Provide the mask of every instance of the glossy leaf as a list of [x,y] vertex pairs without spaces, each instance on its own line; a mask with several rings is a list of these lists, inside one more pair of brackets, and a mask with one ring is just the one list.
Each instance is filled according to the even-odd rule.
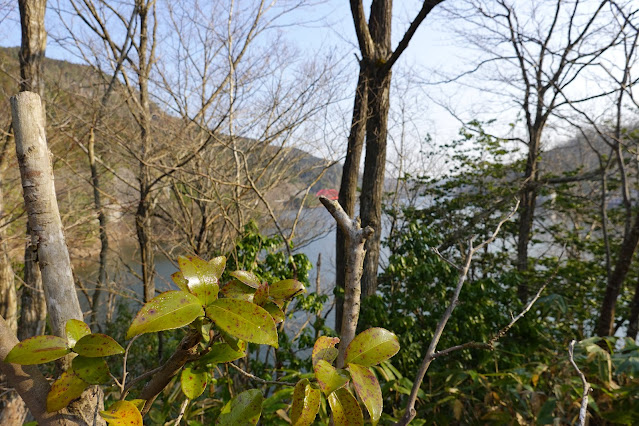
[[173,281],[179,289],[183,291],[188,292],[190,291],[188,285],[188,280],[186,279],[181,271],[177,271],[171,275],[171,277]]
[[133,320],[125,338],[129,339],[137,335],[146,333],[178,328],[189,324],[199,316],[203,316],[204,312],[199,299],[195,296],[189,293],[182,291],[167,291],[157,296],[144,305]]
[[312,425],[319,410],[320,404],[321,394],[320,390],[310,384],[309,379],[301,379],[296,385],[294,389],[293,397],[290,415],[291,424],[294,426],[307,426]]
[[248,425],[256,425],[261,415],[263,399],[262,393],[256,389],[252,389],[241,393],[235,397],[224,406],[215,424],[227,426]]
[[219,290],[218,280],[224,268],[225,260],[220,266],[220,261],[215,259],[211,263],[194,256],[185,257],[180,255],[178,262],[180,269],[184,277],[188,282],[188,287],[190,291],[198,297],[205,307],[217,299]]
[[181,389],[188,399],[194,400],[201,395],[206,388],[208,377],[207,372],[203,369],[196,369],[189,367],[185,367],[182,371],[180,379]]
[[237,299],[253,302],[254,294],[256,290],[237,280],[232,280],[223,287],[220,291],[226,298]]
[[243,283],[253,288],[257,289],[260,285],[260,281],[258,277],[254,274],[250,272],[246,271],[234,271],[229,274],[236,278]]
[[267,302],[269,294],[269,288],[268,284],[265,282],[259,286],[255,292],[253,302],[254,303],[260,306],[262,306]]
[[95,333],[87,335],[80,339],[76,344],[73,350],[80,355],[87,357],[102,357],[114,355],[123,354],[125,350],[112,338],[104,334]]
[[285,300],[291,298],[296,295],[305,291],[304,285],[300,282],[296,280],[292,279],[288,279],[279,281],[271,285],[269,291],[271,297],[275,299]]
[[398,339],[394,333],[382,328],[371,328],[356,336],[346,349],[345,354],[345,364],[356,364],[366,366],[372,366],[377,364],[392,357],[399,351],[400,347]]
[[263,307],[271,316],[277,325],[278,324],[279,324],[285,320],[285,315],[283,311],[274,303],[270,302],[267,302]]
[[130,401],[122,400],[123,401],[118,401],[113,404],[106,410],[100,412],[100,414],[110,426],[142,426],[143,424],[142,416],[136,404]]
[[209,352],[196,362],[200,365],[206,365],[224,363],[233,361],[242,358],[246,355],[246,342],[240,341],[238,343],[238,350],[236,350],[226,343],[216,343],[212,345]]
[[48,412],[55,412],[64,408],[72,401],[80,397],[83,392],[90,384],[83,380],[72,370],[68,370],[61,375],[52,385],[48,394],[46,404]]
[[102,384],[107,382],[111,379],[108,366],[105,360],[101,358],[90,358],[82,356],[76,356],[72,361],[72,369],[81,379],[90,384]]
[[36,336],[24,340],[16,345],[7,355],[4,362],[26,365],[40,364],[56,360],[70,353],[66,340],[57,336]]
[[339,370],[334,367],[325,360],[318,360],[317,364],[314,367],[314,372],[319,386],[326,396],[335,390],[344,386],[349,380],[348,374],[343,370]]
[[383,406],[382,392],[378,381],[375,375],[371,372],[369,368],[356,364],[349,364],[348,369],[356,392],[359,398],[365,405],[369,413],[373,425],[377,424],[381,417]]
[[334,346],[339,343],[340,339],[335,337],[320,336],[316,341],[312,353],[312,358],[313,366],[315,366],[318,361],[323,359],[330,363],[331,363],[336,359],[338,354],[338,349]]
[[269,313],[262,308],[252,303],[246,301],[233,299],[219,299],[206,308],[207,316],[220,328],[239,339],[254,343],[271,345],[278,348],[278,338],[275,323]]
[[74,319],[71,319],[67,321],[65,328],[68,346],[71,348],[73,348],[77,341],[83,337],[92,333],[88,325],[82,321]]
[[331,409],[335,426],[358,426],[364,424],[362,411],[358,403],[352,394],[344,388],[341,388],[330,394],[328,397],[329,404]]

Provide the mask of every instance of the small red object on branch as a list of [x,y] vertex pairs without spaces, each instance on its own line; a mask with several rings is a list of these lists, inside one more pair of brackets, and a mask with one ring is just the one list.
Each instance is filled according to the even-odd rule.
[[330,200],[337,200],[339,192],[335,189],[322,189],[317,192],[316,196],[318,197],[323,196],[326,198]]

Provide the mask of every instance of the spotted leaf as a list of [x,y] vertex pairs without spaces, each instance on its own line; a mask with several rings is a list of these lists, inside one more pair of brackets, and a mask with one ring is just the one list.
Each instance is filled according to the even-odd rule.
[[321,393],[319,389],[310,384],[309,379],[301,379],[296,385],[294,389],[293,397],[290,415],[291,424],[294,426],[307,426],[312,425],[319,410],[320,405]]
[[226,258],[224,257],[215,258],[209,262],[194,256],[185,257],[180,255],[178,262],[180,269],[184,277],[188,282],[188,287],[190,291],[198,297],[205,307],[217,299],[219,290],[218,280],[224,269]]
[[350,373],[354,388],[359,398],[365,405],[369,413],[373,425],[377,424],[381,417],[383,406],[382,392],[378,381],[375,375],[371,372],[369,368],[356,364],[349,364],[347,369]]
[[189,324],[198,317],[204,315],[204,311],[198,298],[192,294],[182,291],[167,291],[157,296],[144,305],[133,320],[125,338],[129,339],[137,335],[146,333],[178,328]]
[[276,324],[279,324],[283,322],[285,318],[285,314],[284,313],[276,304],[269,301],[270,302],[266,302],[266,303],[263,307],[272,317]]
[[343,387],[328,395],[329,406],[330,405],[333,417],[334,424],[337,426],[358,426],[364,424],[362,411],[357,401],[351,393]]
[[300,282],[296,280],[292,279],[286,279],[272,284],[269,290],[270,296],[275,299],[284,300],[288,299],[296,295],[305,291],[304,285]]
[[263,399],[262,393],[256,389],[252,389],[239,394],[226,404],[223,408],[216,422],[217,425],[227,426],[246,425],[256,425],[261,415]]
[[260,281],[258,277],[254,274],[250,272],[246,271],[234,271],[229,274],[236,278],[240,281],[249,286],[256,289],[260,286]]
[[206,371],[203,369],[196,369],[189,367],[185,367],[182,371],[180,379],[181,389],[188,399],[192,400],[200,396],[206,388],[208,376]]
[[326,396],[335,390],[344,386],[348,382],[349,378],[348,374],[343,370],[337,369],[324,360],[319,360],[314,367],[314,372],[319,386]]
[[66,333],[67,340],[69,347],[73,348],[77,341],[83,337],[92,333],[88,325],[82,321],[74,319],[71,319],[67,321],[65,329]]
[[111,426],[142,426],[143,424],[142,416],[136,404],[130,401],[122,400],[123,401],[118,401],[113,404],[106,410],[100,412],[101,417]]
[[338,354],[338,349],[334,346],[339,343],[340,339],[335,337],[320,336],[316,341],[312,353],[312,358],[313,366],[315,366],[318,361],[323,359],[330,363],[331,363],[336,359]]
[[46,404],[48,412],[55,412],[64,408],[72,401],[80,397],[83,392],[90,384],[83,380],[72,370],[68,370],[61,375],[52,385],[47,396]]
[[56,360],[68,354],[70,350],[67,345],[67,341],[61,337],[55,336],[36,336],[24,340],[16,345],[6,356],[4,362],[25,365],[41,364]]
[[111,379],[108,366],[106,362],[103,358],[90,358],[82,356],[76,356],[72,361],[72,369],[81,379],[90,384],[102,384],[107,382]]
[[252,303],[246,301],[233,299],[218,299],[206,308],[206,314],[218,327],[235,337],[252,343],[265,344],[278,348],[278,337],[275,323],[269,313],[262,308]]
[[345,364],[351,363],[366,366],[373,366],[392,357],[399,351],[400,347],[397,336],[388,330],[381,328],[371,328],[356,336],[348,346],[345,352]]
[[269,288],[268,284],[265,282],[259,286],[255,292],[253,302],[254,303],[260,306],[264,306],[264,305],[267,301],[269,294]]
[[87,335],[81,338],[76,344],[73,351],[85,357],[102,357],[114,355],[123,354],[125,350],[112,338],[104,334],[95,333]]
[[254,295],[256,290],[237,280],[232,280],[224,286],[220,291],[226,298],[245,300],[251,302],[253,301]]
[[173,281],[179,289],[183,291],[188,292],[190,291],[188,285],[188,280],[186,279],[181,271],[177,271],[171,275],[171,277]]

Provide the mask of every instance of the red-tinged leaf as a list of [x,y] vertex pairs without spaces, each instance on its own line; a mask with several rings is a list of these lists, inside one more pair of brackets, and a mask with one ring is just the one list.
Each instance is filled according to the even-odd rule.
[[216,422],[217,425],[227,426],[248,425],[256,425],[261,415],[263,399],[262,393],[256,389],[252,389],[239,394],[224,406]]
[[269,301],[263,307],[272,317],[276,324],[278,324],[282,323],[285,319],[285,315],[284,313],[276,304]]
[[186,279],[181,271],[177,271],[171,275],[171,277],[173,281],[179,289],[183,291],[188,292],[190,291],[188,285],[188,280]]
[[381,328],[371,328],[356,336],[346,349],[345,354],[345,364],[351,363],[368,367],[375,365],[392,357],[399,351],[400,347],[397,336],[388,330]]
[[259,286],[255,292],[253,302],[254,303],[260,306],[263,306],[266,302],[268,298],[269,294],[269,288],[268,284],[265,282]]
[[66,340],[57,336],[36,336],[24,340],[16,345],[7,355],[4,362],[25,365],[41,364],[56,360],[70,353]]
[[157,296],[144,305],[133,320],[125,338],[128,339],[141,334],[179,328],[191,323],[198,317],[204,315],[204,311],[198,298],[192,294],[182,291],[167,291]]
[[142,426],[143,424],[142,416],[136,404],[130,401],[122,400],[123,401],[118,401],[113,404],[106,410],[100,412],[101,417],[111,426]]
[[312,353],[312,358],[313,366],[315,366],[318,361],[323,359],[330,363],[331,363],[336,359],[338,354],[338,349],[334,346],[339,343],[340,339],[335,337],[320,336],[316,341]]
[[349,364],[347,369],[350,373],[355,390],[359,398],[365,405],[369,413],[373,425],[377,424],[381,417],[383,406],[382,392],[378,381],[376,377],[369,368],[356,364]]
[[102,357],[114,355],[123,354],[125,350],[112,338],[104,334],[95,333],[87,335],[77,341],[73,351],[85,357]]
[[300,282],[296,280],[292,279],[287,279],[275,283],[270,286],[269,292],[271,297],[275,299],[284,300],[291,298],[296,295],[305,291],[304,285]]
[[346,385],[349,379],[348,374],[343,370],[338,370],[326,361],[319,359],[314,368],[314,373],[320,388],[325,395],[329,395],[332,392]]
[[238,350],[236,350],[226,343],[216,343],[212,345],[209,352],[198,360],[197,364],[202,366],[207,365],[217,364],[230,362],[242,358],[246,355],[246,342],[240,341],[238,343]]
[[185,367],[182,371],[180,379],[181,385],[181,389],[188,399],[192,400],[197,398],[203,393],[207,386],[208,374],[204,369],[194,369],[190,367]]
[[254,274],[250,272],[246,271],[234,271],[229,274],[236,278],[245,284],[253,288],[257,289],[260,285],[260,281],[258,277]]
[[358,426],[364,424],[363,415],[360,406],[352,394],[344,388],[340,388],[328,396],[328,399],[331,409],[335,426]]
[[64,408],[72,401],[80,397],[83,392],[90,384],[83,380],[72,370],[68,370],[61,375],[52,385],[48,394],[46,404],[48,412],[55,412]]
[[205,307],[217,299],[219,290],[218,280],[223,270],[223,264],[220,271],[220,264],[219,260],[213,259],[212,264],[198,257],[192,256],[187,257],[179,256],[178,261],[180,269],[184,277],[188,282],[188,287],[190,291],[198,297]]
[[82,356],[76,356],[72,361],[72,368],[76,375],[89,384],[102,384],[107,382],[111,379],[108,366],[105,360],[101,358],[90,358]]
[[241,300],[231,299],[218,299],[206,308],[206,314],[217,326],[233,336],[248,342],[262,344],[266,344],[278,348],[278,337],[275,323],[269,313],[262,308],[252,303]]
[[310,384],[309,379],[301,379],[296,385],[294,389],[293,398],[290,415],[291,424],[294,426],[307,426],[312,425],[319,410],[320,405],[321,393],[319,389]]
[[220,291],[224,296],[225,298],[245,300],[246,301],[253,302],[254,294],[256,290],[237,280],[232,280],[223,287]]
[[66,329],[66,335],[69,348],[73,348],[77,341],[83,337],[92,333],[88,325],[82,321],[74,319],[71,319],[67,321],[65,329]]

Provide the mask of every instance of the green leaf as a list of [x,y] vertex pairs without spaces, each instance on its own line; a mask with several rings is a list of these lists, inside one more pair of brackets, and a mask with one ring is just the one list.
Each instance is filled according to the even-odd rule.
[[187,257],[179,256],[178,262],[180,269],[184,277],[188,282],[188,287],[190,291],[198,297],[205,307],[217,299],[219,290],[218,280],[223,270],[223,264],[221,272],[219,262],[214,260],[210,263],[198,257],[192,256]]
[[254,297],[255,289],[248,286],[237,280],[232,280],[223,287],[220,291],[226,298],[244,300],[252,302]]
[[224,363],[233,361],[237,359],[242,358],[246,355],[246,343],[242,341],[238,341],[239,350],[236,350],[226,343],[216,343],[212,345],[209,352],[197,361],[198,365],[206,365]]
[[69,319],[66,324],[66,335],[69,348],[73,348],[77,341],[83,337],[92,333],[88,325],[82,321],[74,319]]
[[254,274],[250,272],[246,271],[234,271],[229,274],[236,278],[245,284],[253,288],[257,289],[260,285],[260,281],[258,277]]
[[109,425],[114,426],[142,426],[143,424],[142,416],[137,406],[133,402],[122,400],[123,401],[118,401],[111,405],[108,410],[100,411],[100,415],[104,418]]
[[259,420],[262,409],[263,395],[258,389],[252,389],[241,393],[226,404],[216,422],[216,424],[226,426],[249,425],[255,425]]
[[339,370],[334,367],[325,360],[319,360],[314,367],[315,376],[318,382],[319,387],[323,391],[325,395],[328,395],[335,390],[344,386],[348,382],[349,378],[344,370]]
[[320,390],[312,386],[308,379],[301,379],[296,385],[294,390],[290,416],[292,426],[307,426],[312,425],[319,410],[320,404],[321,394]]
[[337,426],[358,426],[364,424],[362,411],[358,403],[352,394],[344,388],[340,388],[328,396],[328,400],[332,411],[334,424]]
[[68,354],[71,350],[68,348],[66,340],[57,336],[36,336],[24,340],[16,345],[7,355],[4,362],[25,365],[41,364],[56,360]]
[[83,380],[72,370],[68,370],[61,375],[52,385],[48,394],[46,404],[48,412],[55,412],[64,408],[72,401],[80,397],[83,392],[90,384]]
[[246,301],[233,299],[218,299],[206,308],[206,314],[217,326],[232,335],[238,338],[252,343],[265,344],[278,348],[278,338],[275,323],[269,313],[262,308],[252,303]]
[[338,349],[334,346],[339,343],[340,339],[335,337],[320,336],[316,341],[312,353],[312,358],[313,366],[315,366],[318,361],[323,359],[331,363],[336,359],[338,354]]
[[78,340],[73,350],[80,355],[87,357],[102,357],[114,355],[123,354],[125,350],[112,338],[104,334],[95,333],[97,334],[89,334]]
[[397,336],[388,330],[381,328],[371,328],[356,336],[346,349],[345,354],[345,364],[356,364],[364,366],[372,366],[390,358],[396,354],[400,348],[399,342]]
[[271,316],[272,317],[276,324],[278,324],[282,323],[285,319],[285,315],[283,311],[274,303],[270,302],[267,302],[263,307]]
[[133,320],[125,338],[129,339],[135,336],[146,333],[178,328],[189,324],[199,316],[203,316],[204,312],[199,299],[195,296],[189,293],[182,291],[167,291],[157,296],[143,306]]
[[208,376],[206,371],[202,369],[194,369],[190,367],[186,367],[182,370],[180,384],[181,382],[181,389],[188,399],[193,400],[200,396],[206,388]]
[[269,291],[270,296],[275,299],[285,300],[291,298],[296,295],[305,291],[304,285],[300,282],[296,280],[292,279],[288,279],[279,281],[271,285]]
[[188,280],[186,279],[181,271],[177,271],[171,275],[171,277],[173,281],[179,289],[183,291],[188,292],[190,291],[188,285]]
[[102,384],[107,382],[110,380],[109,369],[105,360],[101,358],[90,358],[82,356],[76,356],[72,361],[72,369],[81,379],[90,384]]
[[357,394],[366,407],[368,411],[373,425],[376,425],[380,420],[383,408],[382,390],[376,377],[368,367],[355,364],[349,364],[347,369],[350,373],[354,388]]

